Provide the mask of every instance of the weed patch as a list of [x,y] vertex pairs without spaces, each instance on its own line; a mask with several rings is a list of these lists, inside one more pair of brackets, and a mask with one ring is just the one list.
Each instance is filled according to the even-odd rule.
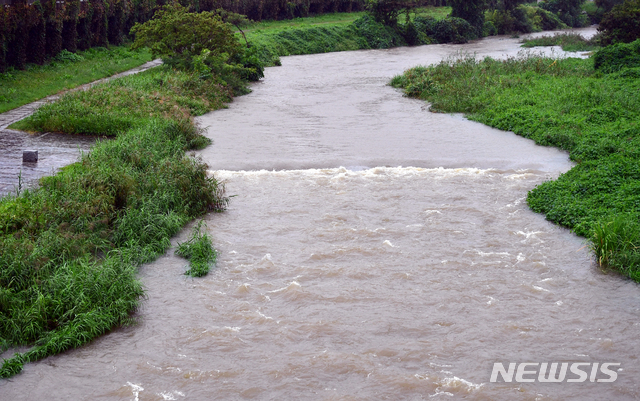
[[576,33],[564,33],[551,36],[546,36],[530,39],[526,39],[522,41],[522,47],[529,48],[539,46],[561,46],[564,51],[574,52],[577,51],[592,51],[599,48],[599,41],[597,36],[588,40]]
[[62,169],[58,174],[41,179],[39,187],[0,199],[0,350],[4,351],[11,347],[26,346],[28,350],[4,360],[0,369],[0,377],[8,377],[19,372],[23,364],[82,345],[117,326],[129,324],[144,290],[136,277],[137,267],[163,254],[170,245],[170,239],[189,221],[206,212],[224,210],[227,202],[222,185],[208,175],[205,164],[200,160],[186,155],[185,151],[206,145],[208,142],[190,120],[191,116],[220,107],[230,99],[230,89],[213,78],[204,80],[193,74],[162,67],[67,95],[55,103],[43,107],[20,126],[28,129],[115,135],[115,139],[101,141],[77,162]]
[[217,255],[211,244],[211,240],[209,236],[205,231],[206,227],[202,219],[194,228],[190,237],[186,242],[179,244],[176,254],[190,261],[190,267],[184,274],[194,277],[202,277],[208,273],[211,265],[215,263]]

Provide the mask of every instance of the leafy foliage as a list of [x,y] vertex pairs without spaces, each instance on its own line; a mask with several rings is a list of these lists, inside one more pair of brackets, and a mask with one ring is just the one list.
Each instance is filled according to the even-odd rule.
[[605,45],[622,42],[627,43],[640,39],[640,0],[628,0],[621,4],[614,6],[612,10],[604,15],[601,21],[598,29],[602,34],[602,43]]
[[495,27],[498,34],[508,34],[517,32],[521,33],[534,32],[544,30],[562,29],[568,27],[560,19],[559,17],[551,12],[541,8],[527,5],[520,5],[512,9],[507,9],[503,10],[499,9],[488,11],[486,15],[487,21],[491,22]]
[[220,58],[225,62],[239,54],[241,50],[240,45],[235,36],[231,25],[223,22],[221,17],[213,12],[189,13],[186,8],[177,3],[171,3],[156,12],[153,19],[142,24],[135,24],[131,32],[136,36],[132,48],[150,47],[153,57],[161,57],[166,64],[186,69],[192,69],[194,57],[201,55],[204,50],[209,50],[211,57]]
[[639,39],[631,43],[619,43],[609,46],[604,47],[595,53],[593,58],[594,62],[594,69],[607,73],[616,72],[626,68],[640,67],[640,39]]
[[485,0],[450,0],[452,11],[451,16],[464,19],[474,28],[477,36],[481,36],[484,26],[485,17],[484,13],[487,8],[487,4]]
[[566,24],[571,27],[579,27],[586,26],[589,22],[589,21],[586,15],[582,13],[582,5],[586,0],[547,0],[541,3],[540,2],[541,7],[559,16],[560,19]]

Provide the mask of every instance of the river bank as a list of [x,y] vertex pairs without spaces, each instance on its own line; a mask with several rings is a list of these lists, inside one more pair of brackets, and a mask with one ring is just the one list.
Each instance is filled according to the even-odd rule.
[[201,80],[198,74],[176,71],[164,66],[97,85],[88,90],[68,93],[55,103],[44,105],[20,124],[39,130],[41,121],[57,124],[53,129],[58,131],[116,136],[113,140],[99,142],[77,162],[65,167],[55,175],[42,178],[36,188],[19,191],[14,195],[1,198],[0,207],[0,320],[0,351],[22,347],[18,353],[4,356],[0,376],[5,378],[20,373],[24,364],[80,346],[118,326],[131,324],[130,314],[139,306],[143,291],[137,276],[137,267],[162,255],[170,245],[170,239],[189,221],[209,211],[223,210],[227,202],[222,185],[206,173],[206,165],[185,153],[210,144],[190,119],[193,115],[221,107],[231,99],[231,89],[211,80]]
[[[18,400],[53,394],[58,398],[149,399],[307,399],[416,399],[565,400],[636,399],[640,394],[637,383],[638,285],[598,269],[581,239],[530,210],[526,203],[527,191],[573,167],[566,152],[456,116],[428,112],[423,101],[404,97],[387,83],[391,77],[417,64],[432,64],[464,50],[496,58],[519,53],[519,39],[501,37],[463,44],[285,57],[280,68],[267,68],[264,80],[252,85],[253,93],[235,99],[228,107],[198,118],[215,145],[200,152],[204,160],[226,184],[227,194],[235,195],[226,212],[204,217],[219,254],[218,268],[202,279],[184,278],[185,261],[170,252],[139,269],[148,297],[136,314],[138,326],[120,328],[80,349],[25,366],[25,373],[0,384],[3,395]],[[497,361],[572,362],[621,362],[616,383],[490,383],[491,366]],[[186,229],[171,241],[174,246],[188,237]]]
[[[556,180],[545,183],[530,192],[527,201],[534,211],[542,213],[550,220],[590,239],[595,255],[603,266],[613,268],[636,281],[640,281],[640,227],[637,222],[640,212],[638,157],[638,132],[637,123],[640,119],[640,85],[634,68],[611,71],[595,70],[593,59],[558,59],[534,57],[521,57],[503,61],[487,59],[480,61],[470,57],[444,61],[435,66],[414,68],[393,79],[392,85],[402,88],[407,95],[429,101],[431,111],[464,113],[470,119],[532,139],[540,145],[556,147],[568,151],[576,166]],[[620,63],[621,49],[612,62]]]

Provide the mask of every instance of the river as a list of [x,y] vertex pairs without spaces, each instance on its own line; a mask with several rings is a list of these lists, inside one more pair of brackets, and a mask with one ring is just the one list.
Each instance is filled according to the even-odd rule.
[[[186,262],[170,253],[140,269],[147,293],[134,326],[118,329],[82,348],[26,365],[23,373],[0,383],[1,400],[63,399],[82,400],[182,400],[239,399],[384,400],[457,399],[488,400],[623,400],[639,398],[640,287],[616,274],[599,271],[582,239],[527,209],[526,193],[537,185],[572,168],[566,153],[451,115],[431,113],[422,101],[406,98],[386,84],[392,76],[418,64],[429,64],[461,51],[496,57],[514,56],[520,51],[517,39],[499,37],[462,45],[443,45],[285,57],[281,67],[267,69],[265,79],[253,86],[253,93],[236,99],[229,107],[198,118],[215,144],[199,153],[233,196],[227,212],[207,215],[205,220],[220,255],[217,268],[201,279],[184,277]],[[494,363],[619,363],[616,382],[546,383],[491,383],[490,377]],[[185,230],[173,242],[186,240],[189,230]]]

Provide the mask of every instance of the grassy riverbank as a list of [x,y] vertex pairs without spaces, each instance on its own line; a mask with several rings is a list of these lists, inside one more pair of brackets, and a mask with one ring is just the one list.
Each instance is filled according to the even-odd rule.
[[0,75],[0,112],[4,112],[23,105],[57,93],[72,88],[137,67],[151,60],[150,53],[145,49],[138,51],[131,51],[127,45],[104,48],[94,48],[76,53],[62,52],[51,61],[44,65],[29,64],[25,70],[10,70]]
[[[44,106],[32,117],[22,122],[21,129],[42,130],[52,127],[64,132],[96,132],[117,136],[112,140],[100,142],[78,162],[66,167],[59,174],[41,179],[39,188],[0,199],[0,351],[24,345],[29,349],[3,361],[0,377],[8,377],[19,372],[23,364],[82,345],[117,326],[127,324],[144,291],[136,277],[136,267],[164,253],[170,244],[170,239],[189,221],[207,211],[224,209],[227,201],[218,182],[207,176],[205,163],[184,153],[208,143],[189,118],[221,106],[230,99],[230,89],[213,80],[203,80],[197,75],[160,67],[140,74],[119,79],[86,91],[67,94],[56,103]],[[202,274],[209,257],[196,273]]]
[[598,49],[600,46],[598,42],[598,37],[597,35],[590,39],[586,39],[578,33],[563,33],[561,34],[556,34],[551,36],[547,35],[531,39],[524,39],[522,42],[522,47],[531,48],[541,46],[543,47],[548,46],[560,46],[565,51],[571,52],[584,51],[592,51]]
[[[471,57],[447,60],[430,67],[416,67],[393,79],[392,85],[403,89],[407,95],[431,102],[431,111],[464,113],[470,119],[532,139],[538,144],[566,149],[577,165],[554,181],[547,182],[530,191],[527,200],[533,211],[545,214],[546,218],[590,239],[595,253],[602,265],[612,267],[635,280],[640,281],[640,136],[640,69],[626,68],[608,74],[594,70],[594,60],[568,59],[560,60],[531,56],[500,61],[488,59],[478,61]],[[614,55],[610,60],[614,62],[620,58]]]
[[[265,65],[278,65],[280,56],[324,53],[329,52],[368,49],[380,49],[407,45],[406,40],[395,30],[376,22],[366,12],[344,13],[327,14],[316,17],[303,18],[287,21],[271,21],[256,23],[248,27],[246,31],[246,36],[249,42],[258,48],[259,57]],[[451,7],[425,7],[417,10],[416,14],[411,16],[429,17],[440,20],[446,17],[451,11]]]

